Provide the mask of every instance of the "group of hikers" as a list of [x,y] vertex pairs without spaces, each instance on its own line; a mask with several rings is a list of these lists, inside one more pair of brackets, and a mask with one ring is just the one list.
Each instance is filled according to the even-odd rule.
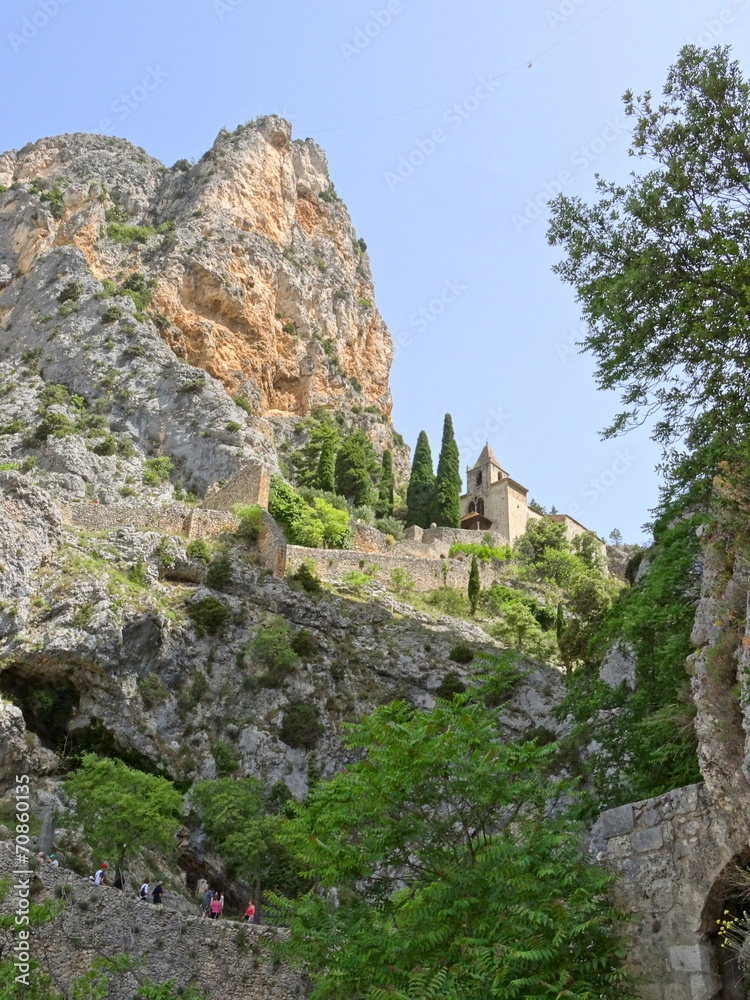
[[[163,892],[163,884],[162,880],[156,880],[152,891],[148,881],[143,883],[138,891],[138,900],[147,902],[150,892],[155,905],[161,905]],[[95,885],[105,885],[105,874],[109,867],[106,861],[103,861],[94,875],[88,877]],[[124,890],[124,882],[121,874],[118,871],[113,882],[113,887],[122,891]]]
[[43,852],[36,853],[36,858],[40,863],[45,864],[46,863],[55,868],[59,867],[59,863],[54,853],[50,854],[48,859]]
[[[202,917],[212,919],[218,919],[222,914],[224,907],[224,895],[214,890],[206,883],[201,900],[201,913]],[[243,917],[243,921],[248,922],[252,922],[255,914],[255,907],[252,898],[248,903]]]
[[[224,911],[224,894],[212,889],[206,883],[201,898],[201,916],[212,919],[218,919]],[[150,895],[155,905],[161,905],[164,890],[162,880],[157,880],[152,886],[147,880],[143,882],[138,891],[138,901],[148,902]],[[105,876],[109,867],[107,861],[102,861],[97,871],[88,878],[96,885],[105,885]],[[53,867],[59,867],[59,863],[55,854],[50,854],[48,858],[41,852],[35,856],[40,863],[46,863]],[[242,921],[253,923],[255,915],[255,906],[252,898],[248,903]],[[114,887],[124,891],[124,886],[122,878],[118,871],[113,883]]]

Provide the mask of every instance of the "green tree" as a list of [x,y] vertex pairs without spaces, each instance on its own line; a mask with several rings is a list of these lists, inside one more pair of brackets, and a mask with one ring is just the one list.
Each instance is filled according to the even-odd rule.
[[[694,712],[685,664],[693,647],[690,640],[700,588],[699,543],[695,529],[706,517],[695,513],[692,518],[667,518],[656,526],[655,546],[650,553],[649,570],[636,585],[623,589],[588,640],[587,664],[593,669],[577,670],[569,680],[569,693],[558,710],[559,718],[574,717],[573,742],[584,748],[596,742],[596,753],[583,753],[581,765],[584,776],[593,789],[590,814],[629,802],[659,795],[672,789],[700,781],[694,725]],[[614,646],[634,664],[634,682],[613,690],[599,679],[597,666]],[[562,630],[561,647],[566,648],[569,621]],[[576,613],[585,615],[585,605]]]
[[478,561],[476,555],[472,555],[472,560],[468,583],[468,597],[471,609],[471,614],[475,616],[481,591],[481,585]]
[[459,453],[455,439],[451,415],[445,414],[442,441],[437,470],[436,483],[436,523],[440,526],[459,528],[461,523],[460,500],[462,481],[459,466]]
[[273,818],[286,809],[290,795],[285,787],[273,786],[267,796],[261,780],[251,777],[236,779],[228,778],[199,782],[190,792],[190,800],[198,815],[211,845],[218,851],[227,872],[231,877],[241,879],[253,886],[255,902],[260,906],[265,891],[294,896],[309,889],[309,881],[299,875],[300,864],[277,837],[278,822]]
[[[499,742],[497,712],[471,692],[441,702],[429,713],[398,702],[379,709],[349,731],[349,745],[359,759],[330,781],[319,784],[294,819],[285,823],[280,836],[315,881],[317,888],[294,902],[276,901],[291,934],[281,952],[304,966],[313,976],[313,1000],[445,997],[451,1000],[550,1000],[554,998],[631,998],[620,965],[623,952],[617,933],[618,918],[605,899],[611,878],[604,868],[587,861],[581,832],[564,813],[549,810],[548,747]],[[554,785],[557,795],[570,794],[569,784]],[[499,697],[508,674],[492,693]]]
[[376,510],[379,518],[390,517],[393,515],[394,498],[393,456],[391,451],[386,449],[383,453],[378,489],[378,499]]
[[492,634],[510,647],[518,651],[541,657],[550,652],[549,644],[544,633],[530,608],[522,601],[510,601],[504,605],[501,619],[492,626]]
[[295,480],[301,486],[328,489],[318,485],[319,481],[322,452],[326,449],[330,451],[331,446],[335,454],[340,444],[340,436],[338,427],[330,413],[318,411],[317,418],[309,417],[302,423],[302,428],[308,427],[308,439],[304,446],[293,452],[291,456],[291,462],[295,475]]
[[353,506],[370,506],[374,503],[376,494],[372,483],[378,471],[378,463],[374,448],[364,432],[358,429],[352,432],[343,442],[337,455],[335,467],[336,491],[347,499]]
[[600,199],[592,206],[561,194],[553,203],[549,241],[564,248],[566,255],[554,270],[575,289],[589,330],[581,345],[597,359],[597,381],[603,389],[620,389],[623,406],[606,433],[613,435],[659,412],[654,434],[672,457],[672,489],[695,489],[693,473],[697,471],[703,493],[709,492],[716,464],[703,460],[697,468],[673,449],[674,440],[686,437],[691,448],[720,438],[725,448],[748,434],[747,372],[750,361],[750,190],[747,179],[750,160],[750,87],[726,48],[702,49],[688,44],[668,73],[661,101],[625,94],[625,112],[633,121],[632,155],[643,162],[643,171],[625,185],[599,180]]
[[335,440],[331,435],[323,441],[318,459],[316,479],[315,485],[317,489],[323,490],[331,493],[335,492],[335,478],[336,444]]
[[415,449],[407,492],[406,501],[407,506],[406,519],[407,526],[416,525],[426,529],[432,523],[435,512],[435,477],[433,469],[433,462],[428,437],[424,431],[420,431]]
[[570,551],[570,546],[566,538],[565,524],[553,521],[548,516],[539,519],[529,520],[524,535],[517,540],[515,547],[518,554],[531,563],[536,563],[540,560],[547,549],[555,549],[563,551]]
[[82,825],[88,842],[98,856],[115,858],[119,870],[123,869],[127,856],[143,845],[168,857],[173,855],[176,847],[176,836],[180,823],[183,798],[170,781],[128,767],[121,761],[84,754],[81,765],[65,782],[66,793],[75,799],[75,819]]

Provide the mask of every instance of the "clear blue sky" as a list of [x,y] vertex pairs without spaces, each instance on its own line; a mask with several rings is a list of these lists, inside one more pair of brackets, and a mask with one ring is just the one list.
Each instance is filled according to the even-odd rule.
[[750,0],[274,0],[15,0],[0,9],[0,149],[15,148],[48,134],[107,131],[138,143],[169,166],[179,157],[199,157],[220,130],[272,111],[292,120],[295,136],[316,138],[328,153],[333,178],[371,252],[379,306],[399,346],[392,374],[395,424],[412,446],[423,427],[437,452],[444,412],[452,412],[464,463],[473,462],[488,437],[502,463],[542,504],[577,510],[577,518],[604,536],[616,527],[634,541],[657,498],[656,451],[644,430],[604,443],[597,434],[615,410],[617,400],[595,390],[592,361],[573,352],[580,325],[573,295],[549,270],[557,255],[546,244],[544,200],[559,185],[568,193],[592,196],[595,172],[622,178],[630,167],[620,97],[627,88],[658,90],[680,46],[689,41],[732,44],[736,56],[750,66]]

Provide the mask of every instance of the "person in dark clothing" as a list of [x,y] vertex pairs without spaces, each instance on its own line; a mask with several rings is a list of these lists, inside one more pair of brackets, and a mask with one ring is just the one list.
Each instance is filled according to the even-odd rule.
[[162,901],[163,889],[162,882],[163,881],[159,880],[156,885],[152,893],[153,899],[154,904],[161,905]]
[[201,904],[202,916],[207,917],[210,912],[210,906],[213,899],[213,892],[207,885],[203,894]]

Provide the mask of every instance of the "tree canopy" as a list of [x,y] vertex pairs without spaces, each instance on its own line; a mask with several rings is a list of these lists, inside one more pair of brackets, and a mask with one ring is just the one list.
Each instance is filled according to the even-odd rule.
[[[563,247],[567,255],[554,270],[576,290],[589,329],[582,346],[596,357],[599,387],[620,390],[623,408],[605,433],[613,435],[658,412],[654,435],[668,449],[685,434],[692,445],[709,443],[717,434],[731,440],[747,432],[747,376],[750,359],[750,86],[726,48],[702,49],[688,44],[668,74],[661,100],[625,93],[625,113],[633,119],[632,155],[645,163],[626,185],[599,180],[600,199],[593,205],[560,194],[553,202],[549,242]],[[670,470],[686,485],[691,476],[674,465]]]
[[[605,901],[610,875],[586,857],[580,832],[569,819],[551,809],[550,794],[570,795],[568,785],[551,786],[547,776],[548,748],[498,740],[498,717],[476,690],[439,703],[433,712],[416,711],[401,702],[380,709],[349,730],[349,747],[366,755],[332,780],[319,785],[280,834],[316,881],[315,889],[294,902],[276,901],[292,931],[285,953],[312,971],[315,998],[426,998],[439,995],[450,1000],[538,1000],[630,997],[620,966],[622,951],[617,935],[617,916]],[[494,674],[494,695],[518,676],[506,663],[496,661],[488,667]]]
[[383,452],[378,491],[377,513],[380,518],[389,517],[393,515],[394,500],[393,453],[388,449]]
[[131,852],[144,845],[169,857],[174,853],[183,804],[183,797],[167,779],[127,767],[122,761],[85,754],[80,767],[65,781],[66,792],[75,799],[75,817],[82,825],[89,844],[102,858],[114,858],[120,867]]
[[291,795],[283,784],[275,785],[266,795],[263,782],[256,778],[246,777],[238,780],[226,778],[198,783],[191,792],[191,799],[211,843],[219,852],[228,873],[249,882],[256,891],[269,889],[292,896],[309,888],[309,882],[299,875],[299,866],[296,860],[278,839],[275,832],[277,825],[271,818],[283,810]]
[[376,494],[373,483],[378,473],[378,462],[374,448],[364,431],[358,429],[352,432],[343,442],[336,457],[335,468],[336,492],[356,506],[370,506],[375,502]]

